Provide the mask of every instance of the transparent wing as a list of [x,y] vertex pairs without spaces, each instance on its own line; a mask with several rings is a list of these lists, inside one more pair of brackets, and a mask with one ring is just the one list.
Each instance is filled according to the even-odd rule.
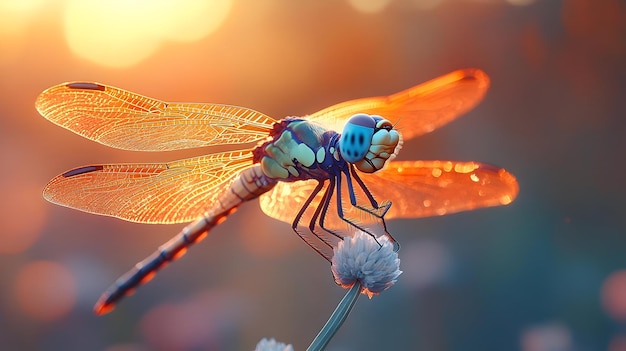
[[484,96],[489,86],[489,78],[484,72],[478,69],[466,69],[455,71],[392,95],[352,100],[332,106],[308,116],[308,118],[322,124],[331,129],[341,132],[347,119],[358,112],[383,116],[392,122],[401,133],[405,140],[427,133],[455,119],[475,106]]
[[150,98],[117,88],[95,83],[76,83],[61,84],[50,88],[39,95],[36,101],[36,107],[40,114],[52,122],[87,138],[112,147],[129,150],[152,151],[173,150],[223,144],[237,144],[257,141],[266,138],[275,120],[254,110],[226,105],[213,104],[169,103]]
[[[519,189],[517,181],[512,174],[503,169],[488,165],[474,162],[430,161],[403,161],[391,162],[385,169],[373,174],[359,174],[378,201],[389,200],[393,203],[385,218],[413,218],[440,215],[486,207],[510,204],[517,195]],[[289,183],[279,182],[273,190],[261,196],[261,207],[266,214],[276,219],[291,223],[295,214],[315,186],[315,181]],[[334,213],[329,213],[330,228],[341,227]],[[369,215],[356,218],[363,223],[371,223],[373,219]],[[352,211],[352,216],[358,216],[357,211]],[[316,198],[317,204],[321,199],[321,195]],[[349,204],[345,193],[344,202]]]
[[91,213],[116,217],[129,221],[145,223],[177,223],[195,220],[216,202],[222,190],[227,187],[239,172],[253,165],[250,149],[245,151],[218,153],[166,163],[95,165],[77,168],[64,173],[52,179],[44,189],[44,197],[51,202]]

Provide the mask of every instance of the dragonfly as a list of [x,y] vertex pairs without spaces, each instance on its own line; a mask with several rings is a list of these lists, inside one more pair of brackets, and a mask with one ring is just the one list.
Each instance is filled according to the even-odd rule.
[[99,83],[77,82],[59,84],[41,92],[36,101],[36,109],[48,120],[86,138],[110,147],[139,151],[162,151],[228,145],[228,150],[170,162],[148,163],[93,164],[72,169],[53,178],[44,188],[43,196],[50,202],[91,213],[142,223],[189,223],[175,236],[113,283],[102,295],[93,308],[96,314],[109,313],[123,297],[132,294],[138,286],[150,280],[160,268],[180,257],[235,211],[242,203],[258,198],[263,212],[271,217],[291,224],[294,232],[321,256],[330,262],[335,244],[355,229],[390,236],[384,220],[394,218],[417,218],[510,204],[520,190],[516,178],[507,170],[479,162],[433,161],[394,161],[404,141],[435,130],[467,112],[482,100],[489,86],[489,77],[481,69],[469,68],[455,71],[391,95],[356,99],[337,104],[304,117],[289,117],[279,120],[249,108],[214,103],[170,103]]

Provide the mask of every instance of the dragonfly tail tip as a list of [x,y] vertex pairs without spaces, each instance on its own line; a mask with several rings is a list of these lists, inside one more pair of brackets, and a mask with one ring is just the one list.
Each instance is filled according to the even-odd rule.
[[93,310],[96,315],[101,316],[107,314],[112,311],[115,307],[116,306],[112,303],[107,303],[106,301],[102,301],[102,299],[100,299],[94,306]]

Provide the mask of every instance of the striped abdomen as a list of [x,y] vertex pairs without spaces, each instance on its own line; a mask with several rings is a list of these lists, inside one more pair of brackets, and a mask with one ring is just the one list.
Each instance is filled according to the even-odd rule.
[[135,265],[135,267],[119,278],[103,293],[94,307],[94,311],[98,314],[104,314],[110,312],[118,301],[125,296],[132,294],[136,287],[147,282],[153,278],[157,271],[169,263],[183,256],[191,245],[203,239],[211,229],[222,222],[244,202],[255,198],[271,189],[277,183],[263,174],[258,164],[241,172],[229,186],[225,188],[217,203],[202,216],[182,229],[180,233],[158,248],[154,253]]

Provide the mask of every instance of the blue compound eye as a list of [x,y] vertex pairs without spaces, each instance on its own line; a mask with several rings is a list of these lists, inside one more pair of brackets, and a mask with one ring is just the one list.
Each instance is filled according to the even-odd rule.
[[371,116],[364,114],[356,114],[349,119],[346,124],[339,140],[339,148],[344,159],[348,162],[353,163],[362,160],[370,149],[371,141],[377,122]]

